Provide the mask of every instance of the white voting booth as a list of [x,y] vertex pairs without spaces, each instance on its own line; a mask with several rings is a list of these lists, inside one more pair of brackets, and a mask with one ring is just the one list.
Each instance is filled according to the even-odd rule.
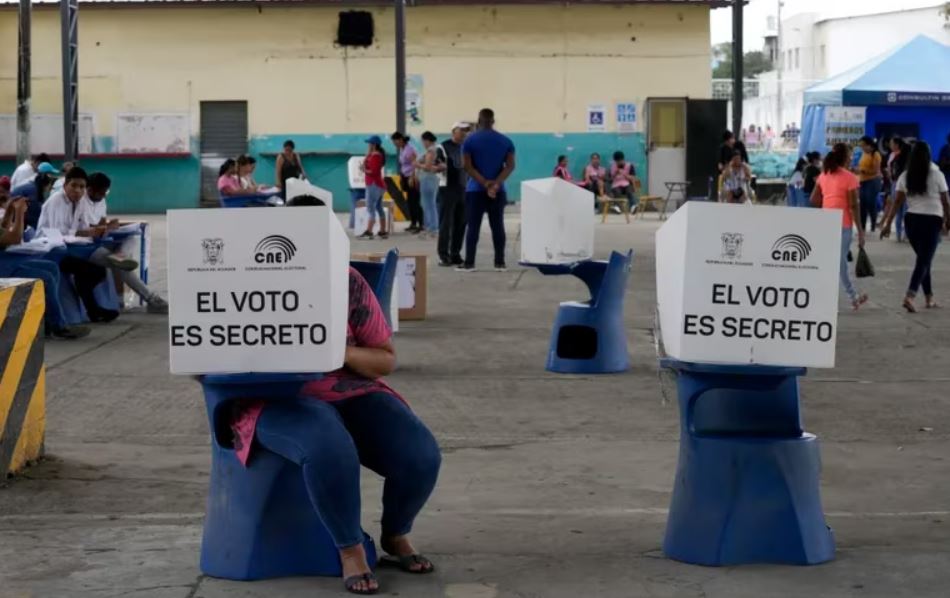
[[365,189],[365,175],[362,168],[365,157],[363,156],[354,156],[349,159],[347,165],[348,171],[349,189]]
[[667,355],[681,361],[714,363],[820,367],[834,367],[837,324],[841,226],[841,215],[838,211],[749,206],[690,201],[672,215],[656,234],[656,275],[658,310],[662,341]]
[[286,197],[288,205],[293,198],[303,195],[309,195],[321,200],[332,210],[333,202],[333,196],[332,192],[314,185],[306,180],[294,178],[289,178],[285,184],[287,193]]
[[328,372],[342,367],[346,343],[348,308],[348,279],[349,239],[331,209],[332,196],[327,207],[296,207],[277,209],[211,210],[169,210],[168,215],[168,266],[170,350],[171,373],[181,374],[253,372]]
[[522,181],[521,194],[521,228],[522,262],[537,264],[569,263],[592,258],[594,250],[594,220],[592,216],[594,198],[592,193],[576,185],[556,177]]

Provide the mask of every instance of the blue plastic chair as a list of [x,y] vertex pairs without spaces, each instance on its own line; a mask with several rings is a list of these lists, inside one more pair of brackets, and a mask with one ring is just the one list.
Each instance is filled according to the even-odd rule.
[[382,262],[362,261],[351,261],[350,265],[364,277],[372,289],[386,317],[387,323],[392,327],[391,316],[391,307],[392,291],[395,279],[399,256],[398,249],[390,249]]
[[[250,580],[294,576],[341,576],[342,568],[337,547],[313,507],[306,490],[301,470],[297,465],[262,447],[256,447],[246,469],[235,455],[230,425],[233,400],[255,398],[272,401],[295,399],[304,383],[319,378],[320,374],[234,374],[205,376],[201,378],[212,437],[212,464],[200,562],[201,572],[212,577],[236,580]],[[376,566],[376,552],[372,539],[364,533],[364,544],[370,566]]]
[[816,564],[834,559],[834,535],[825,522],[820,499],[820,455],[817,437],[803,432],[800,414],[798,377],[805,374],[805,368],[698,364],[663,359],[662,365],[678,371],[678,393],[681,421],[680,452],[663,549],[666,555],[678,561],[710,566],[721,566],[751,563]]
[[[609,261],[587,261],[579,262],[571,267],[570,273],[583,280],[590,292],[591,299],[586,302],[564,302],[560,304],[552,332],[546,369],[553,372],[578,374],[623,372],[629,368],[626,333],[623,318],[624,297],[633,254],[631,249],[626,255],[613,251]],[[561,273],[556,266],[549,273],[540,265],[540,272],[554,274]]]

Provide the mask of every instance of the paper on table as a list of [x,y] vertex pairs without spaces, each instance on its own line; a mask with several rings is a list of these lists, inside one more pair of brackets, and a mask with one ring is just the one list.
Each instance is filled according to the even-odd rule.
[[9,246],[4,250],[8,253],[20,254],[41,255],[47,253],[55,247],[44,238],[40,238],[31,241]]
[[80,245],[87,245],[93,243],[93,239],[89,237],[81,237],[73,235],[68,235],[62,238],[67,244]]
[[130,223],[124,224],[120,226],[116,229],[115,228],[116,232],[125,233],[137,233],[141,231],[141,224],[136,222],[137,223]]
[[40,232],[39,238],[44,238],[48,240],[48,242],[54,246],[60,246],[64,244],[64,238],[59,229],[51,228],[43,228]]

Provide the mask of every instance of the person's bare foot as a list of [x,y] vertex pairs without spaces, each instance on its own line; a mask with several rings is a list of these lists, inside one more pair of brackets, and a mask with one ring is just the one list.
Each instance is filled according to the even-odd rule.
[[858,311],[868,300],[869,298],[867,294],[862,294],[852,301],[852,307],[854,311]]
[[[394,537],[382,538],[380,544],[382,548],[387,554],[400,559],[418,554],[412,545],[407,536],[392,536]],[[432,571],[434,568],[431,562],[424,558],[420,558],[408,565],[407,572],[414,573],[426,573]]]
[[366,559],[366,555],[362,542],[360,544],[340,550],[343,572],[342,576],[345,581],[363,576],[368,576],[346,586],[351,593],[364,594],[379,592],[379,585]]

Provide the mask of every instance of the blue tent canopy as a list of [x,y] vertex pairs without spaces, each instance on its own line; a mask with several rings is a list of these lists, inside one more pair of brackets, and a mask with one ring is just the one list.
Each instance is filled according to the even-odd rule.
[[950,47],[922,34],[907,43],[836,76],[808,88],[804,93],[804,107],[800,152],[828,149],[824,142],[825,106],[868,106],[868,121],[866,125],[873,135],[872,121],[880,122],[898,120],[903,110],[909,119],[913,113],[918,123],[922,115],[925,122],[919,123],[929,131],[924,137],[935,137],[934,142],[947,134],[946,130],[939,134],[936,130],[950,124]]

